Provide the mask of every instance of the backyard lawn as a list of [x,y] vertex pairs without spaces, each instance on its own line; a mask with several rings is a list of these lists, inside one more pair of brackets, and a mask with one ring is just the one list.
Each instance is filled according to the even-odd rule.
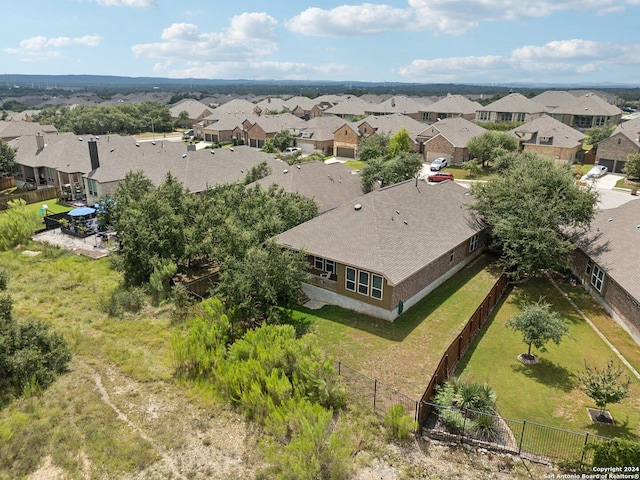
[[300,307],[293,313],[297,318],[305,317],[313,323],[320,345],[336,359],[372,378],[380,380],[412,398],[419,400],[444,352],[488,293],[501,273],[488,255],[483,255],[474,263],[467,267],[403,314],[393,324],[334,306],[325,306],[317,311]]
[[[496,391],[498,398],[498,411],[503,418],[531,421],[578,432],[586,432],[611,437],[622,437],[636,440],[640,439],[640,380],[630,374],[632,382],[628,398],[621,403],[607,406],[616,421],[616,425],[595,424],[590,421],[586,408],[595,408],[594,402],[581,389],[578,377],[584,371],[585,361],[592,367],[603,368],[611,357],[620,365],[620,361],[606,344],[547,279],[536,279],[514,287],[499,305],[493,317],[467,352],[458,366],[457,374],[462,377],[488,383]],[[570,325],[569,336],[564,338],[558,347],[551,342],[547,352],[531,351],[541,359],[537,365],[524,365],[515,358],[527,350],[520,333],[505,327],[505,321],[519,311],[522,301],[535,301],[543,296]],[[572,289],[565,283],[561,285],[594,323],[636,368],[640,362],[638,348],[625,331],[609,318],[587,293],[578,288]]]

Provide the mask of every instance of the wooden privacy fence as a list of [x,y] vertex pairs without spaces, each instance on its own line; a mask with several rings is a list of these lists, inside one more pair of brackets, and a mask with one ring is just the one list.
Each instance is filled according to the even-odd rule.
[[0,191],[1,191],[12,188],[16,186],[16,182],[14,177],[4,177],[0,178]]
[[500,301],[506,289],[508,282],[506,273],[503,273],[494,285],[489,293],[475,311],[458,336],[450,345],[442,357],[437,367],[434,372],[426,389],[422,396],[418,411],[418,425],[423,426],[428,416],[431,411],[431,407],[427,403],[433,395],[437,386],[447,380],[459,361],[479,330],[485,323],[492,311],[494,306]]
[[16,194],[9,195],[0,199],[0,209],[7,209],[7,201],[14,201],[18,199],[23,199],[28,204],[47,201],[56,198],[57,191],[55,187],[51,186],[40,189]]

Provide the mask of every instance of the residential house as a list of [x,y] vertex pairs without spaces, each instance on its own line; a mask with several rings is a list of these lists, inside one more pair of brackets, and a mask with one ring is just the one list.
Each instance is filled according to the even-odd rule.
[[308,253],[310,278],[303,286],[304,293],[311,299],[354,310],[389,321],[393,320],[466,265],[482,252],[486,243],[485,233],[464,205],[471,200],[468,189],[448,181],[431,185],[419,180],[410,180],[371,192],[278,235],[274,239],[280,246]]
[[424,130],[425,124],[411,117],[401,114],[396,113],[385,115],[370,115],[356,124],[361,137],[365,138],[374,134],[385,134],[392,136],[403,128],[407,130],[411,144],[411,150],[417,153],[420,151],[420,143],[417,136]]
[[23,136],[32,136],[38,133],[57,133],[57,128],[53,125],[42,125],[36,122],[20,120],[16,121],[0,121],[0,140],[7,142]]
[[184,128],[193,128],[205,118],[212,113],[213,109],[198,101],[193,99],[185,99],[170,107],[170,113],[172,118],[179,121],[179,125]]
[[448,94],[447,96],[429,105],[421,110],[419,120],[424,122],[433,123],[448,118],[460,117],[473,122],[476,117],[476,111],[482,109],[482,105],[475,101],[470,100],[466,97],[461,95],[454,95]]
[[373,107],[373,105],[357,97],[353,96],[352,97],[348,97],[335,105],[325,110],[323,114],[329,115],[329,114],[337,116],[344,119],[351,120],[355,119],[359,117],[364,117],[369,110]]
[[597,94],[591,92],[572,99],[550,111],[550,115],[554,118],[571,127],[581,130],[586,130],[593,127],[603,127],[617,125],[620,123],[622,116],[622,110],[616,106],[609,103]]
[[575,100],[576,96],[569,91],[557,90],[549,90],[531,98],[531,100],[544,106],[550,112],[563,105],[569,104]]
[[289,112],[296,116],[305,120],[309,120],[321,115],[329,106],[327,104],[323,109],[316,100],[303,96],[296,96],[286,100],[285,104]]
[[591,223],[590,231],[576,242],[577,247],[573,257],[573,273],[579,278],[583,285],[608,312],[613,317],[640,341],[640,264],[637,260],[638,245],[640,245],[640,201],[634,199],[616,208],[600,211]]
[[273,97],[269,96],[255,105],[253,112],[258,115],[272,115],[289,112],[290,111],[287,102],[283,99],[279,97]]
[[507,133],[517,138],[520,151],[536,153],[553,159],[561,163],[571,164],[582,159],[584,134],[547,115],[544,115],[513,129]]
[[609,172],[622,173],[622,170],[626,164],[629,155],[640,153],[640,117],[622,123],[615,128],[610,137],[600,142],[598,145],[596,156],[596,163],[607,167]]
[[424,102],[420,102],[414,99],[403,96],[394,96],[384,101],[377,104],[372,104],[369,108],[365,110],[365,114],[379,116],[397,114],[401,114],[411,118],[417,121],[420,121],[422,117],[422,112],[426,106]]
[[261,116],[256,118],[254,123],[246,131],[245,144],[249,145],[253,147],[262,148],[266,139],[274,137],[278,132],[285,130],[289,131],[294,137],[298,135],[299,131],[305,126],[305,121],[288,112],[287,114]]
[[259,117],[252,113],[240,113],[232,112],[211,123],[209,123],[205,126],[201,127],[201,136],[204,141],[219,143],[231,142],[235,139],[244,139],[243,131],[247,121],[252,125],[256,122]]
[[350,158],[356,158],[358,151],[358,147],[361,134],[356,123],[351,122],[345,122],[333,133],[333,154],[335,157]]
[[359,175],[348,167],[340,163],[326,164],[322,162],[310,162],[289,166],[285,166],[276,170],[271,174],[249,185],[259,184],[266,188],[274,184],[288,192],[295,192],[313,199],[317,205],[321,214],[340,206],[363,195]]
[[307,121],[300,129],[295,141],[295,145],[301,148],[302,152],[310,154],[314,152],[321,152],[324,156],[334,155],[334,132],[345,123],[343,119],[335,116],[318,116]]
[[205,127],[227,116],[235,115],[240,116],[258,115],[254,111],[256,105],[244,99],[232,99],[214,109],[210,115],[203,119],[202,126]]
[[451,117],[443,119],[432,124],[427,128],[420,132],[416,139],[421,143],[421,152],[425,162],[429,163],[438,158],[443,157],[447,159],[450,165],[459,165],[463,162],[470,159],[470,155],[467,146],[468,142],[473,138],[486,132],[485,129],[462,117]]
[[529,99],[521,94],[517,93],[509,93],[509,94],[490,104],[477,110],[475,118],[475,122],[487,122],[491,123],[510,122],[528,122],[547,113],[548,109],[542,105]]

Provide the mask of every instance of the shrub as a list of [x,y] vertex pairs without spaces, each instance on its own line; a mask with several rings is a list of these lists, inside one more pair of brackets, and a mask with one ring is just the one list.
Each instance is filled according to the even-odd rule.
[[122,317],[125,312],[136,313],[142,309],[145,303],[145,294],[143,289],[139,287],[134,287],[127,289],[120,287],[113,290],[107,298],[103,298],[100,303],[102,311],[113,317]]
[[461,163],[461,169],[469,171],[469,177],[474,178],[478,176],[482,172],[482,168],[476,159],[471,159]]
[[28,242],[30,238],[41,225],[41,220],[36,212],[27,210],[25,201],[21,199],[14,201],[7,201],[9,208],[0,218],[0,251],[7,250],[21,244]]
[[476,439],[488,442],[496,442],[500,436],[500,429],[494,417],[487,414],[481,414],[476,416],[473,424],[472,435]]
[[631,466],[636,466],[640,465],[640,443],[633,442],[628,440],[620,439],[614,439],[601,443],[596,443],[588,444],[585,448],[594,452],[592,467],[608,467]]
[[413,431],[415,420],[412,416],[406,414],[404,405],[395,405],[390,407],[384,417],[384,423],[388,430],[390,439],[404,440]]
[[168,259],[161,259],[154,268],[149,280],[149,288],[153,301],[156,306],[168,298],[169,298],[171,289],[170,281],[177,271],[177,265],[172,261]]
[[4,291],[7,289],[9,277],[7,271],[3,269],[1,270],[0,271],[0,291]]

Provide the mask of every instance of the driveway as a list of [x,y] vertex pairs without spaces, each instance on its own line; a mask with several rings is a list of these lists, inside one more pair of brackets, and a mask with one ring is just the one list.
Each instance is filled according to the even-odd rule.
[[620,190],[615,188],[616,183],[622,178],[624,178],[624,175],[612,173],[610,173],[593,181],[592,185],[594,186],[600,195],[598,206],[601,210],[605,210],[618,207],[630,201],[638,200],[639,196],[631,195],[628,190]]

